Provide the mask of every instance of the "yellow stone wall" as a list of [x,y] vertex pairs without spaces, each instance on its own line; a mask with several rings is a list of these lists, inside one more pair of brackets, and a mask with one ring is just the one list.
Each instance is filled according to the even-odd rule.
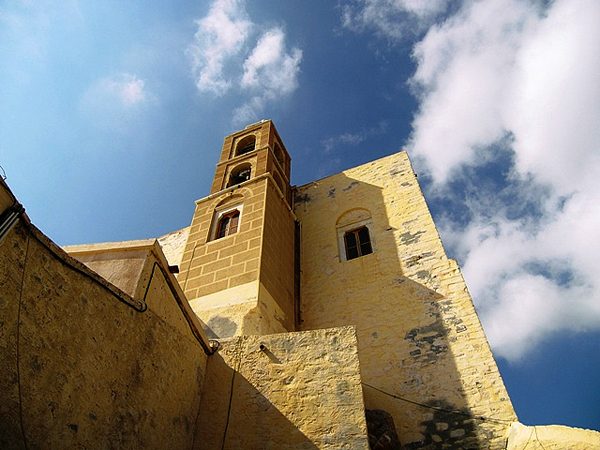
[[[159,248],[157,244],[128,253],[120,248],[113,265],[105,255],[94,261],[99,272],[104,269],[120,280],[124,289],[134,293],[132,297],[68,255],[23,218],[0,243],[0,323],[0,449],[103,448],[188,449],[192,446],[194,424],[198,413],[207,361],[206,343],[191,327],[200,325],[187,316],[176,280],[166,271],[165,257],[153,252]],[[133,263],[130,270],[120,276],[114,269],[125,259]]]
[[511,425],[508,437],[506,450],[520,450],[524,449],[533,450],[596,450],[600,449],[600,432],[596,431],[555,425],[547,426],[526,426],[520,423],[516,422]]
[[260,271],[260,279],[261,283],[277,303],[278,308],[282,311],[283,315],[278,318],[284,328],[289,331],[295,331],[294,267],[294,251],[295,242],[294,217],[289,207],[281,197],[280,192],[273,181],[269,180],[267,191],[262,252]]
[[[419,448],[442,442],[455,448],[479,445],[483,448],[504,448],[506,428],[516,417],[459,269],[454,261],[447,258],[406,153],[402,152],[297,188],[294,211],[301,224],[301,329],[306,330],[348,325],[356,325],[366,408],[383,409],[393,415],[401,442]],[[339,244],[338,226],[350,226],[353,220],[363,221],[369,217],[374,253],[346,262]],[[471,420],[472,416],[492,418],[498,422]]]
[[[183,255],[178,279],[193,309],[206,325],[207,331],[211,337],[230,337],[236,335],[277,333],[294,330],[294,217],[271,177],[264,175],[245,182],[238,187],[230,188],[198,201]],[[218,211],[234,206],[241,206],[239,229],[237,233],[215,240],[210,238]]]
[[304,332],[240,337],[221,341],[222,348],[209,361],[206,382],[210,388],[205,391],[196,430],[195,449],[262,450],[332,449],[369,450],[360,379],[355,330],[351,327]]
[[189,225],[188,227],[178,230],[158,238],[160,244],[163,252],[169,264],[175,266],[179,266],[183,253],[189,232]]
[[[229,189],[222,195],[207,197],[197,202],[181,264],[180,274],[178,278],[188,299],[194,299],[245,284],[258,279],[258,270],[262,238],[267,178],[245,183],[240,189]],[[240,217],[238,233],[215,240],[210,240],[211,229],[214,225],[215,212],[220,207],[236,206],[243,205]]]
[[[210,194],[214,194],[226,188],[226,182],[231,169],[241,163],[252,163],[252,176],[256,177],[268,173],[278,172],[289,185],[291,160],[272,122],[267,120],[248,126],[243,130],[226,137],[224,141],[219,161],[217,165]],[[254,135],[256,139],[254,151],[241,155],[235,155],[238,142],[250,135]],[[276,162],[274,151],[276,144],[281,151],[282,163]],[[290,197],[286,196],[289,202]]]

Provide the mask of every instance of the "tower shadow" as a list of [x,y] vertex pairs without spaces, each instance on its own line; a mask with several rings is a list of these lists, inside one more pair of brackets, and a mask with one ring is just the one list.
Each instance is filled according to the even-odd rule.
[[[357,329],[365,408],[383,410],[392,415],[403,448],[414,449],[461,448],[503,448],[505,431],[514,414],[468,292],[456,263],[447,257],[407,156],[403,152],[297,188],[295,200],[295,212],[301,223],[301,329],[305,330],[354,324]],[[341,244],[334,239],[340,218],[358,208],[366,210],[371,218],[373,252],[345,262]],[[498,422],[481,420],[482,416],[500,418]]]

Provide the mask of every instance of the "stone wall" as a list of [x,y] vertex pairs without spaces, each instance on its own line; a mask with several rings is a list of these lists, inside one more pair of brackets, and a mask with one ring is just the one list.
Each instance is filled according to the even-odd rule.
[[142,264],[135,266],[140,270],[134,298],[65,253],[28,222],[25,215],[0,243],[0,399],[0,448],[12,449],[101,448],[191,449],[207,361],[207,344],[193,327],[174,294],[176,282],[166,270],[164,258],[149,252]]
[[172,232],[159,238],[158,239],[164,254],[169,264],[175,266],[175,265],[179,266],[188,236],[190,227],[188,227]]
[[[258,280],[258,265],[262,240],[262,231],[264,219],[264,208],[267,179],[263,179],[256,182],[248,183],[238,189],[232,189],[219,196],[209,197],[198,200],[181,263],[181,272],[178,278],[187,297],[191,300]],[[232,207],[242,205],[238,233],[215,240],[211,236],[211,227],[214,227],[215,212],[222,208]]]
[[[366,408],[388,411],[393,416],[401,443],[408,448],[504,448],[506,428],[516,417],[459,269],[455,262],[447,258],[406,153],[402,152],[297,188],[294,211],[301,223],[301,329],[305,330],[347,325],[356,325]],[[370,228],[373,253],[346,262],[341,227],[352,226],[353,220],[358,225],[367,223]]]
[[[259,292],[259,270],[263,232],[265,202],[267,178],[247,182],[241,188],[233,188],[220,195],[207,197],[196,202],[196,208],[181,263],[180,273],[178,279],[193,309],[206,325],[207,333],[212,337],[228,337],[244,334],[244,318],[256,309]],[[212,229],[215,225],[215,216],[220,209],[240,205],[241,209],[239,228],[237,233],[216,240],[211,238]]]
[[260,278],[261,284],[264,288],[275,301],[281,313],[278,318],[284,328],[288,331],[295,331],[294,266],[294,232],[294,217],[288,206],[280,196],[280,192],[270,178],[267,188],[263,243],[260,272]]
[[[181,262],[181,269],[178,279],[188,298],[193,309],[206,325],[207,334],[215,338],[227,338],[236,335],[277,333],[295,330],[294,285],[294,217],[271,177],[264,175],[198,201]],[[220,210],[238,206],[241,213],[238,232],[216,240],[213,235],[216,217]]]
[[206,382],[208,387],[203,396],[194,448],[212,450],[273,450],[328,449],[368,450],[368,443],[357,353],[355,330],[350,327],[304,332],[240,337],[221,341],[222,347],[209,361]]
[[555,425],[549,426],[526,426],[516,422],[511,425],[506,450],[521,450],[526,448],[529,450],[596,450],[600,449],[600,432],[596,431]]

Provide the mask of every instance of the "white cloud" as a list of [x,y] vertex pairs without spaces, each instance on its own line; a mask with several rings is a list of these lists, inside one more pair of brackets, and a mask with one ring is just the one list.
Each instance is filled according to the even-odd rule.
[[[516,361],[554,332],[600,329],[600,283],[594,269],[600,266],[600,207],[597,200],[600,196],[600,58],[596,57],[600,41],[600,3],[594,0],[558,0],[549,3],[532,0],[488,0],[465,2],[460,9],[440,23],[432,25],[422,40],[413,47],[417,68],[411,83],[420,102],[409,147],[410,154],[428,171],[433,183],[428,195],[433,201],[443,198],[462,208],[460,217],[448,213],[440,227],[443,238],[456,251],[463,264],[463,271],[495,353]],[[487,180],[492,187],[481,183],[489,163],[500,165],[505,172]],[[399,35],[392,29],[386,37],[395,38]]]
[[321,141],[325,153],[330,153],[335,148],[340,145],[349,146],[357,146],[371,136],[381,134],[385,132],[388,125],[386,121],[382,121],[378,126],[366,129],[363,129],[358,132],[352,133],[344,133],[337,136],[330,137]]
[[102,78],[93,83],[83,95],[80,101],[80,111],[91,119],[95,125],[118,131],[126,131],[135,119],[139,119],[140,114],[147,110],[149,106],[156,104],[157,100],[155,95],[148,91],[145,80],[129,73],[120,73],[115,75]]
[[324,152],[329,153],[336,147],[340,144],[350,146],[354,146],[358,145],[366,139],[366,136],[363,134],[359,134],[345,133],[335,137],[330,137],[326,139],[321,142],[324,147]]
[[285,42],[285,33],[281,27],[273,27],[262,33],[257,32],[261,27],[251,21],[245,10],[243,0],[215,0],[211,7],[207,16],[197,21],[198,29],[193,43],[187,48],[199,92],[208,92],[221,96],[234,90],[243,103],[234,110],[233,120],[235,124],[256,120],[270,102],[281,99],[295,91],[298,86],[298,75],[303,52],[298,48],[286,49]]
[[420,32],[429,25],[446,10],[449,3],[445,0],[352,0],[342,7],[342,23],[344,27],[357,31],[363,30],[367,28],[374,29],[378,35],[393,39],[397,39]]
[[145,81],[132,74],[126,73],[122,73],[117,75],[103,78],[93,84],[84,95],[84,102],[97,104],[106,103],[117,104],[124,108],[131,108],[141,104],[149,99],[149,95],[145,87]]
[[140,103],[146,99],[147,95],[144,89],[145,85],[145,81],[136,77],[135,75],[127,74],[123,74],[117,80],[108,78],[100,81],[100,89],[102,90],[108,95],[116,97],[124,107],[130,107]]
[[254,119],[260,115],[265,108],[267,102],[275,100],[290,94],[298,87],[298,75],[302,58],[302,51],[296,47],[287,53],[285,46],[285,35],[282,29],[274,28],[264,33],[249,56],[245,61],[243,66],[244,70],[241,80],[241,87],[257,93],[249,101],[234,111],[234,122],[243,123]]
[[198,28],[194,41],[190,46],[187,53],[191,60],[197,88],[202,92],[210,92],[216,95],[223,95],[231,86],[232,82],[228,74],[224,73],[225,66],[231,58],[237,58],[243,49],[243,45],[250,33],[253,24],[248,18],[244,8],[244,2],[240,0],[215,0],[211,6],[207,16],[197,21]]

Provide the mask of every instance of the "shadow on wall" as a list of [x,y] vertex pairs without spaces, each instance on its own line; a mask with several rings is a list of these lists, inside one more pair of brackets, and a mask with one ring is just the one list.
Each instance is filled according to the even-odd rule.
[[260,336],[245,336],[224,340],[220,351],[210,357],[194,442],[195,449],[252,449],[263,450],[302,449],[369,450],[357,354],[355,330],[351,327]]
[[[463,322],[457,298],[446,295],[440,279],[440,261],[449,265],[410,164],[399,162],[385,170],[363,166],[362,172],[349,171],[354,177],[341,173],[299,188],[296,197],[295,212],[302,224],[302,280],[301,313],[303,330],[349,325],[354,325],[357,329],[362,380],[366,408],[386,411],[392,415],[403,448],[418,449],[456,448],[467,449],[499,448],[507,423],[494,426],[474,420],[465,391],[465,381],[455,362],[455,354],[466,347],[457,347],[456,342],[469,336],[467,324]],[[357,208],[368,210],[372,220],[373,253],[343,262],[341,246],[331,238],[336,232],[338,218]]]
[[148,310],[132,308],[132,300],[80,263],[71,258],[31,225],[26,226],[20,221],[0,243],[0,296],[6,300],[6,308],[0,308],[0,432],[0,448],[103,448],[188,449],[192,441],[194,421],[197,413],[207,357],[199,344],[185,327],[178,328],[171,325],[184,320],[164,278],[156,276],[148,286]]
[[[451,339],[440,309],[450,303],[441,295],[408,278],[396,280],[402,290],[402,296],[417,300],[418,312],[423,318],[422,325],[414,328],[399,327],[395,334],[381,326],[378,339],[405,349],[403,353],[397,353],[396,374],[391,374],[392,370],[379,366],[379,373],[374,369],[367,375],[364,370],[363,383],[366,407],[382,409],[393,414],[397,429],[404,433],[400,437],[404,449],[489,449],[488,440],[494,436],[479,425],[480,421],[474,417],[463,394],[463,388],[459,372],[453,363],[453,357],[449,347]],[[367,346],[359,356],[362,365],[373,364],[370,357],[363,354],[371,351]],[[393,346],[388,354],[383,354],[383,361],[393,361]]]
[[215,315],[209,319],[204,328],[207,335],[210,339],[229,338],[234,336],[237,330],[238,326],[235,322],[226,317]]
[[[194,449],[225,450],[243,449],[270,450],[292,449],[309,450],[319,448],[292,423],[260,392],[239,372],[242,356],[234,353],[241,350],[239,340],[232,349],[228,348],[220,351],[227,354],[225,359],[218,352],[210,358],[205,385],[205,391],[201,403],[194,441]],[[281,364],[275,357],[275,364]],[[234,363],[236,370],[229,366]],[[226,360],[232,358],[231,362]]]

